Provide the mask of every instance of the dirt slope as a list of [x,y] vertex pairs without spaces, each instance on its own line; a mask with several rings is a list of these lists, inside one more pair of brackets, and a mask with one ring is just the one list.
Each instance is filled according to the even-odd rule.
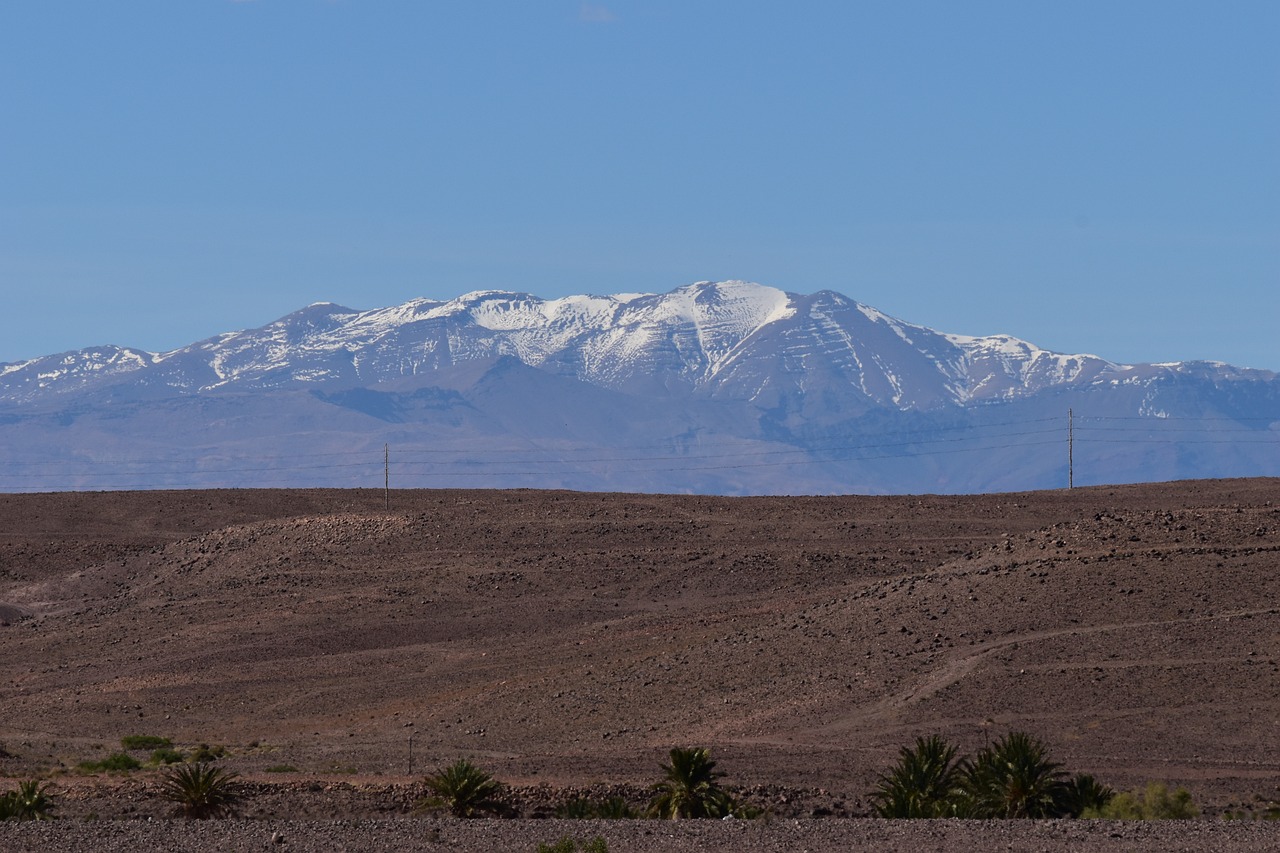
[[1277,791],[1280,760],[1280,480],[1240,480],[962,497],[709,498],[522,491],[426,491],[382,493],[355,491],[209,491],[0,496],[0,743],[0,775],[16,775],[103,756],[129,734],[163,734],[181,744],[226,743],[232,766],[259,779],[270,766],[289,764],[307,778],[407,780],[411,734],[414,775],[464,755],[515,784],[648,783],[671,745],[709,745],[732,783],[810,789],[812,805],[841,815],[866,813],[865,794],[902,743],[938,731],[970,750],[1013,728],[1044,737],[1059,760],[1120,787],[1155,779],[1186,785],[1209,810]]

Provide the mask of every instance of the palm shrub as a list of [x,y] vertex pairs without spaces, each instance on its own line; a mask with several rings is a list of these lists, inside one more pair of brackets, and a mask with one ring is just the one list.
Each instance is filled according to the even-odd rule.
[[426,778],[425,784],[433,796],[425,799],[419,807],[425,809],[447,809],[452,815],[462,818],[476,817],[485,812],[500,811],[500,806],[495,797],[501,789],[501,784],[466,759],[460,759],[452,765],[441,768],[433,775]]
[[11,819],[21,821],[33,820],[37,821],[53,819],[52,811],[56,808],[46,786],[33,779],[21,782],[17,789],[0,797],[0,820]]
[[606,799],[596,805],[594,817],[598,819],[615,820],[626,820],[638,818],[637,812],[625,798],[618,796],[614,796]]
[[[917,739],[914,747],[902,747],[897,765],[879,777],[878,787],[869,795],[879,816],[890,818],[1022,818],[1111,816],[1107,810],[1130,807],[1137,801],[1135,795],[1116,795],[1114,791],[1083,772],[1068,779],[1060,764],[1050,760],[1045,744],[1026,733],[1013,732],[981,750],[974,758],[956,758],[956,749],[938,735]],[[1176,810],[1177,795],[1160,798],[1158,791],[1152,801],[1166,803],[1165,810]]]
[[566,801],[555,809],[555,817],[561,819],[587,819],[594,818],[596,814],[596,806],[588,799],[580,797]]
[[0,821],[14,820],[21,821],[35,820],[36,821],[49,820],[53,818],[52,812],[55,807],[46,787],[36,780],[20,781],[17,789],[0,795]]
[[1099,782],[1089,774],[1079,773],[1064,783],[1061,791],[1060,806],[1064,816],[1078,818],[1090,814],[1100,813],[1117,794],[1113,789]]
[[727,797],[716,781],[725,774],[715,770],[716,762],[711,759],[708,750],[701,748],[673,748],[670,752],[670,763],[662,766],[665,778],[653,786],[655,794],[649,806],[650,815],[668,819],[720,817]]
[[554,817],[562,819],[595,819],[618,820],[634,819],[640,816],[625,798],[618,796],[613,796],[601,801],[593,801],[587,798],[581,797],[566,801],[556,808]]
[[961,787],[963,808],[971,818],[1039,818],[1060,816],[1063,811],[1062,802],[1065,787],[1061,765],[1049,759],[1046,746],[1036,738],[1022,732],[1012,732],[993,744],[983,748],[966,767]]
[[914,747],[901,747],[897,765],[888,773],[880,776],[876,790],[871,795],[877,815],[887,818],[933,818],[954,816],[961,777],[962,763],[956,760],[956,747],[948,743],[939,734],[928,737],[918,737]]
[[670,764],[662,765],[665,778],[653,786],[655,794],[649,806],[649,813],[653,816],[666,819],[724,817],[741,808],[719,787],[717,780],[725,774],[715,770],[715,763],[705,748],[673,748],[670,752]]
[[160,784],[162,797],[178,804],[186,817],[196,819],[219,817],[231,813],[241,797],[236,784],[237,774],[202,762],[175,767],[162,774]]

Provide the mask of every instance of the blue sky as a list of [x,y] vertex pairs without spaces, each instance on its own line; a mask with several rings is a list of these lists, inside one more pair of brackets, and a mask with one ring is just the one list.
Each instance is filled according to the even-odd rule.
[[542,295],[666,290],[700,279],[747,278],[801,293],[832,288],[908,321],[966,335],[1008,332],[1050,348],[1134,362],[1208,358],[1280,371],[1280,3],[1267,2],[982,2],[768,2],[704,0],[8,0],[0,19],[0,363],[108,342],[164,351],[227,330],[260,325],[316,300],[367,308],[494,287]]

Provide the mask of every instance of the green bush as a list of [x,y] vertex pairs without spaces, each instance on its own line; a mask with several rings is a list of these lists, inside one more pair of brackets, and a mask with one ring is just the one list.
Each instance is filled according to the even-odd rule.
[[170,739],[152,735],[133,735],[121,737],[121,745],[126,750],[152,750],[171,747],[172,743]]
[[158,766],[179,763],[185,761],[185,756],[181,751],[166,747],[157,749],[153,751],[150,759],[150,764]]
[[80,771],[88,773],[107,772],[127,772],[140,769],[142,765],[140,761],[127,753],[123,752],[118,752],[96,762],[92,761],[82,762],[76,766]]
[[209,763],[224,757],[227,753],[226,747],[220,745],[211,747],[209,744],[202,743],[193,751],[190,759],[192,763]]
[[293,773],[298,772],[298,768],[288,764],[281,764],[279,765],[273,765],[265,768],[265,772],[272,773]]
[[1166,784],[1151,782],[1142,791],[1124,792],[1116,795],[1100,809],[1088,809],[1083,816],[1119,820],[1156,820],[1191,819],[1199,816],[1199,810],[1193,803],[1191,794],[1182,787],[1170,792]]

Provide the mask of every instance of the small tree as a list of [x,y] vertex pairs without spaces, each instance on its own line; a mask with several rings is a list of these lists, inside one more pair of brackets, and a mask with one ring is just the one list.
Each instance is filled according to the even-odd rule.
[[495,798],[502,785],[466,759],[460,759],[452,765],[441,768],[433,775],[426,778],[425,783],[428,789],[434,796],[424,800],[419,807],[425,809],[445,808],[456,817],[465,818],[476,817],[485,812],[499,811],[500,807]]

